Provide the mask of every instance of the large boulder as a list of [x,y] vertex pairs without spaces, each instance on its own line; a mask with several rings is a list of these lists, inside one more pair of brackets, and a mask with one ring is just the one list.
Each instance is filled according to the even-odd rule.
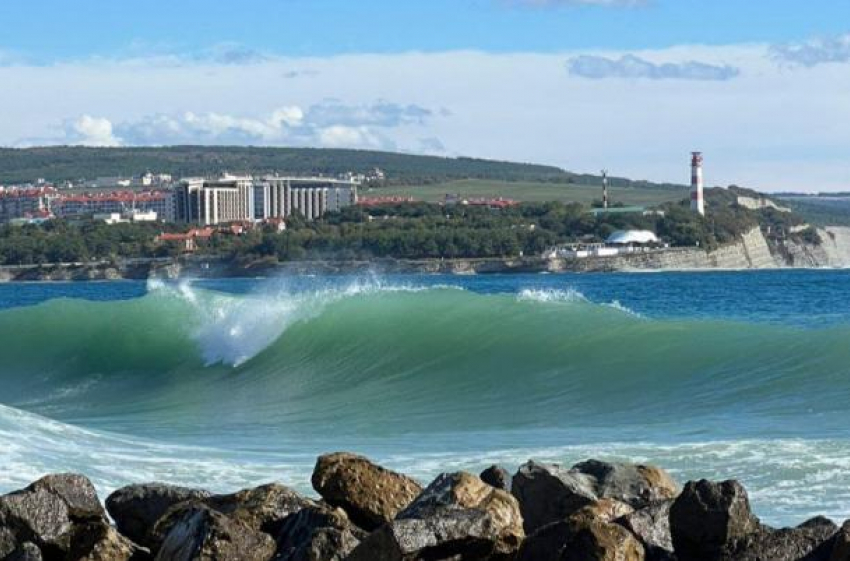
[[512,485],[512,492],[519,502],[525,526],[525,532],[529,534],[543,526],[566,518],[583,507],[593,503],[598,500],[592,479],[585,474],[563,468],[555,464],[546,464],[530,461],[519,468],[513,478]]
[[204,505],[187,503],[183,506],[174,508],[167,516],[169,529],[156,556],[157,561],[268,561],[273,557],[276,549],[275,541],[265,533],[257,532],[240,522],[232,519]]
[[65,502],[70,517],[78,521],[87,520],[97,520],[104,519],[106,514],[101,504],[96,491],[90,480],[84,476],[76,474],[56,474],[45,476],[32,484],[27,489],[33,491],[46,491],[59,497]]
[[599,517],[592,507],[585,507],[567,519],[551,523],[540,528],[525,540],[515,561],[643,561],[645,557],[644,547],[636,537],[623,527]]
[[764,527],[734,542],[724,554],[724,559],[728,561],[759,561],[768,559],[772,561],[830,561],[838,528],[833,522],[825,518],[819,517],[810,520],[794,528],[775,529]]
[[521,514],[516,499],[504,491],[492,487],[471,474],[461,472],[440,475],[413,503],[400,513],[393,522],[372,533],[351,554],[349,561],[404,561],[424,559],[445,559],[484,560],[512,559],[524,538]]
[[591,477],[594,482],[596,495],[600,498],[612,498],[626,503],[635,508],[642,508],[655,502],[675,498],[678,493],[678,486],[671,476],[664,470],[654,466],[628,463],[612,463],[595,460],[588,460],[575,465],[572,469]]
[[255,488],[243,490],[236,493],[224,495],[216,495],[200,501],[205,504],[235,520],[239,521],[256,531],[261,531],[274,536],[280,532],[285,520],[290,516],[305,508],[316,505],[315,501],[305,498],[289,488],[279,484],[269,484]]
[[650,561],[671,559],[673,554],[673,546],[670,531],[669,516],[672,500],[659,502],[635,511],[619,518],[615,521],[626,528],[640,540],[644,547],[647,557]]
[[511,476],[507,470],[497,465],[493,465],[481,472],[479,476],[484,482],[496,488],[511,492]]
[[31,542],[38,546],[48,557],[64,557],[70,547],[73,525],[67,504],[61,497],[43,488],[31,490],[27,489],[0,497],[0,516],[9,532],[14,536],[15,543]]
[[847,520],[841,527],[836,534],[833,540],[833,544],[828,561],[850,561],[850,520]]
[[396,514],[410,504],[422,490],[421,486],[411,478],[386,469],[373,463],[364,457],[347,453],[337,453],[319,456],[312,477],[312,485],[327,503],[333,506],[343,508],[358,526],[371,531],[392,520]]
[[139,561],[152,559],[149,551],[138,546],[120,534],[111,525],[101,520],[86,523],[75,528],[71,549],[67,558],[79,561]]
[[747,493],[741,484],[736,481],[713,482],[703,480],[688,482],[680,495],[671,506],[669,518],[672,542],[678,558],[699,561],[719,560],[733,544],[758,530],[760,526],[758,520],[751,512]]
[[2,557],[6,561],[43,561],[43,557],[40,549],[33,542],[25,542],[19,546],[7,557]]
[[519,499],[526,526],[526,532],[531,532],[544,525],[567,518],[578,510],[601,499],[613,499],[627,504],[634,508],[642,508],[655,502],[675,497],[678,491],[676,484],[666,472],[656,467],[637,464],[603,462],[595,460],[587,460],[567,469],[555,464],[545,464],[531,461],[522,466],[513,479],[512,493]]
[[367,536],[366,532],[353,525],[342,509],[317,504],[303,508],[297,513],[287,518],[277,538],[278,546],[276,561],[342,561]]
[[158,545],[151,535],[153,529],[157,521],[171,508],[187,501],[204,499],[210,496],[208,492],[199,490],[157,483],[126,486],[112,493],[106,500],[106,508],[113,519],[119,532],[133,541],[143,546],[152,548]]

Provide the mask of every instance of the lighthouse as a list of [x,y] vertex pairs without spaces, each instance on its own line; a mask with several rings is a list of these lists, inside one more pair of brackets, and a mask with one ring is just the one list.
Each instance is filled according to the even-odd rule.
[[603,209],[608,209],[609,205],[608,182],[608,174],[607,170],[602,170],[601,174],[602,176],[603,190],[602,199]]
[[704,190],[703,179],[703,157],[701,152],[692,152],[692,173],[690,197],[691,201],[691,211],[699,214],[705,216]]

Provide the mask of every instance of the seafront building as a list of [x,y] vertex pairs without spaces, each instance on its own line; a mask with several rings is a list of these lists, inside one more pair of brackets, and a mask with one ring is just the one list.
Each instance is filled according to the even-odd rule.
[[357,204],[358,184],[355,180],[332,179],[320,177],[290,177],[270,176],[254,183],[254,219],[265,220],[272,218],[286,218],[298,212],[309,220],[318,218],[330,211],[337,211],[343,208]]
[[191,178],[181,180],[175,191],[177,220],[206,226],[232,222],[253,220],[254,212],[254,180],[250,177],[225,175],[217,179]]
[[172,191],[119,191],[107,193],[90,193],[60,196],[54,205],[54,215],[63,218],[77,218],[110,214],[131,215],[155,213],[158,219],[164,221],[174,221],[176,216],[174,196]]
[[59,196],[57,191],[49,187],[41,187],[37,188],[13,188],[0,190],[0,223],[16,219],[26,218],[38,219],[53,216],[53,207]]

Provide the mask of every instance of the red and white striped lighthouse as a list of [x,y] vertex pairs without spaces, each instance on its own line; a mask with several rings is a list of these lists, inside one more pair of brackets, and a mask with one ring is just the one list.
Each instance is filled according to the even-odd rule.
[[692,173],[690,197],[691,199],[691,210],[703,216],[705,215],[704,190],[703,179],[703,157],[701,152],[692,152]]

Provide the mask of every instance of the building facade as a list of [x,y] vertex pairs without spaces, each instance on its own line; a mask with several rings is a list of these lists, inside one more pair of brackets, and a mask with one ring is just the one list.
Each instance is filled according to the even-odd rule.
[[53,188],[11,188],[0,190],[0,222],[3,222],[20,218],[42,218],[52,215],[55,202],[59,196]]
[[254,181],[249,177],[225,176],[215,180],[195,178],[182,180],[175,190],[176,204],[176,217],[178,221],[203,225],[213,225],[231,222],[253,220],[255,213],[254,206],[255,196]]
[[337,211],[343,208],[357,204],[358,192],[358,182],[351,180],[344,180],[316,177],[287,177],[271,176],[256,182],[254,186],[254,219],[265,220],[271,218],[286,218],[298,213],[310,220],[316,219],[331,211]]
[[143,192],[123,191],[108,193],[91,193],[75,195],[62,195],[55,204],[55,215],[65,218],[70,218],[90,216],[97,214],[113,214],[156,213],[159,220],[172,221],[176,219],[174,194],[170,191],[147,191]]

